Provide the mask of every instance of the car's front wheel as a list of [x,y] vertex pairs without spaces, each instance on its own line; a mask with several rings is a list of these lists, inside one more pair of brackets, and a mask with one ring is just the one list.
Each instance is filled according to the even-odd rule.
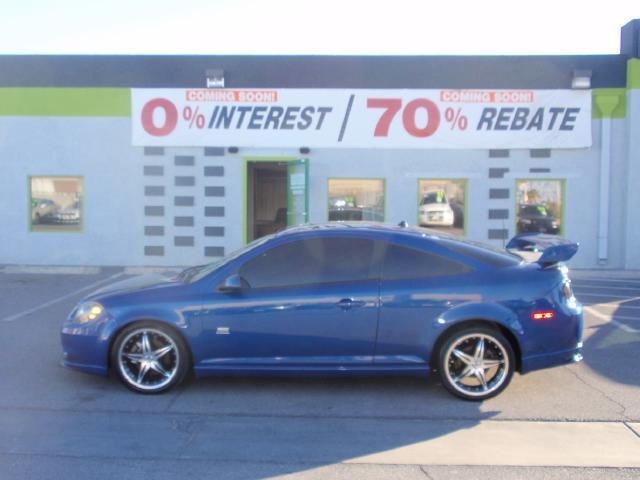
[[163,392],[182,382],[190,367],[188,350],[182,337],[169,327],[157,322],[140,322],[126,327],[118,334],[111,351],[111,364],[121,381],[129,388],[137,392],[150,394]]
[[445,340],[440,349],[438,357],[438,369],[442,383],[449,392],[463,399],[480,401],[496,396],[507,387],[512,377],[515,365],[515,357],[511,344],[499,331],[486,327],[477,326],[465,328],[454,333]]

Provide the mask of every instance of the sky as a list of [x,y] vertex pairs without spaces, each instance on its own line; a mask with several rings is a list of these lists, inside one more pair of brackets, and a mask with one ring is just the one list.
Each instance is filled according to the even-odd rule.
[[455,55],[614,54],[619,52],[620,28],[629,21],[640,16],[640,0],[608,0],[601,2],[582,0],[480,0],[472,1],[388,0],[384,1],[328,0],[316,1],[296,0],[47,0],[0,0],[0,54],[262,54]]

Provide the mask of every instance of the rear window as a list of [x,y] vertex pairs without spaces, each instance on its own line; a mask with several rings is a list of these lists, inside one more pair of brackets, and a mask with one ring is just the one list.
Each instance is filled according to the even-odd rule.
[[486,245],[468,241],[456,241],[444,240],[443,246],[455,252],[472,259],[496,268],[502,268],[517,265],[522,262],[522,258],[516,255],[510,253],[505,250],[494,249]]
[[383,279],[388,280],[413,279],[436,276],[458,275],[472,270],[465,265],[456,261],[433,253],[397,245],[391,243],[387,249],[383,266]]

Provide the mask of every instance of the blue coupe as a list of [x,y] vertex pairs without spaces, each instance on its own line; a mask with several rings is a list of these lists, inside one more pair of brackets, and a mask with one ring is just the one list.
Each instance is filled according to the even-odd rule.
[[547,247],[536,263],[528,263],[510,253],[417,228],[353,222],[295,227],[260,239],[215,263],[186,269],[174,277],[148,276],[126,280],[90,295],[75,307],[64,323],[61,332],[65,366],[103,375],[114,372],[128,388],[141,393],[161,393],[182,382],[188,374],[278,374],[321,375],[409,374],[425,376],[432,370],[437,371],[444,386],[453,394],[464,399],[485,400],[505,390],[515,371],[522,373],[581,359],[582,308],[573,295],[564,261],[574,256],[578,245],[566,242]]

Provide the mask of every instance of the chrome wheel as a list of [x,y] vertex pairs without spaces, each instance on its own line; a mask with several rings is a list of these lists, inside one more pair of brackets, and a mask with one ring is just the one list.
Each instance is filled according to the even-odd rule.
[[118,344],[117,355],[117,367],[121,378],[131,387],[136,390],[150,393],[162,391],[173,382],[180,371],[182,361],[179,348],[172,336],[166,332],[156,328],[142,327],[137,328],[126,334]]
[[441,375],[445,385],[452,393],[467,399],[481,400],[494,396],[507,386],[512,374],[513,353],[509,344],[500,333],[494,333],[489,330],[479,329],[472,332],[464,330],[444,344],[444,353],[441,357]]

